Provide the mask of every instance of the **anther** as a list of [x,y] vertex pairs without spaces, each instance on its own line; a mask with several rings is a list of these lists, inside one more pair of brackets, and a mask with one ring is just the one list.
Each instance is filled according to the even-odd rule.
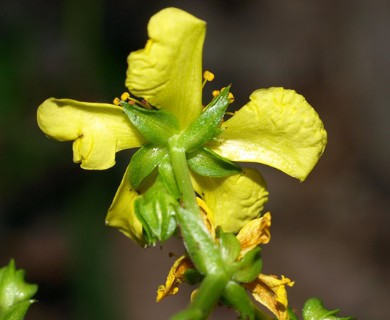
[[207,70],[205,72],[204,70],[203,76],[204,80],[202,84],[202,87],[204,87],[207,81],[213,81],[214,77],[214,74],[211,72]]
[[147,109],[151,110],[152,108],[152,107],[148,102],[146,99],[142,99],[141,102],[142,106]]
[[220,91],[218,90],[214,90],[212,93],[213,97],[217,97],[220,93]]
[[127,101],[129,99],[130,95],[128,92],[124,92],[124,94],[123,92],[120,98],[122,101]]
[[229,103],[233,103],[235,99],[233,94],[230,92],[229,91],[228,98]]
[[214,77],[214,74],[211,72],[207,70],[206,70],[203,75],[203,78],[208,81],[213,81]]
[[117,106],[119,106],[121,101],[120,99],[116,97],[113,101],[113,104]]

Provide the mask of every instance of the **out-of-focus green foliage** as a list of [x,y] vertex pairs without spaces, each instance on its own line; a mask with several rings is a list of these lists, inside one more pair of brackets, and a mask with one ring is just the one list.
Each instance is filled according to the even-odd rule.
[[15,263],[12,259],[8,265],[0,269],[0,320],[22,320],[29,307],[34,301],[32,297],[36,292],[38,287],[34,284],[30,284],[24,281],[24,271],[20,269],[16,271]]

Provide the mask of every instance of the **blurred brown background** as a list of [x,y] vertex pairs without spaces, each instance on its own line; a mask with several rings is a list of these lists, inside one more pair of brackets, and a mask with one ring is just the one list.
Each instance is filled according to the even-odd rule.
[[[161,248],[141,249],[116,231],[104,226],[104,218],[129,159],[130,152],[119,153],[116,167],[102,172],[87,172],[72,163],[71,144],[49,141],[37,128],[35,114],[37,106],[49,96],[66,97],[86,101],[109,102],[124,91],[126,59],[129,52],[143,47],[147,38],[145,25],[152,14],[167,6],[178,6],[207,21],[208,27],[204,53],[204,67],[216,73],[216,80],[206,86],[211,90],[232,82],[236,108],[245,104],[251,91],[261,87],[282,86],[295,89],[306,97],[323,119],[330,140],[324,155],[305,183],[301,183],[273,169],[260,167],[269,185],[270,199],[267,209],[273,212],[272,242],[263,249],[264,273],[284,274],[297,282],[289,292],[291,305],[299,310],[307,297],[320,296],[328,308],[341,308],[343,315],[353,315],[360,319],[386,319],[389,305],[389,220],[390,150],[389,146],[390,22],[390,2],[386,0],[337,0],[318,1],[308,0],[173,1],[33,0],[1,0],[0,6],[0,262],[3,266],[13,256],[18,266],[27,270],[27,280],[39,284],[38,303],[32,307],[26,320],[95,319],[164,319],[187,304],[190,288],[183,287],[182,293],[155,305],[155,289],[164,281],[173,259],[168,257],[169,250],[181,255],[182,251],[177,241],[171,241]],[[212,319],[236,319],[231,311],[219,310]]]

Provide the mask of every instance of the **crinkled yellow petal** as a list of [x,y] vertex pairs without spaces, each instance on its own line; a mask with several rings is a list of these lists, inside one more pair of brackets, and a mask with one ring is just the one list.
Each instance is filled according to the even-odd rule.
[[150,20],[148,26],[149,39],[144,49],[131,53],[128,58],[128,65],[127,78],[125,83],[131,93],[139,97],[143,97],[150,103],[158,108],[162,108],[174,114],[178,119],[182,128],[186,127],[201,113],[202,107],[202,51],[205,34],[205,22],[177,8],[167,8],[154,15]]
[[269,242],[271,237],[270,233],[271,219],[271,214],[267,211],[262,217],[249,221],[239,232],[236,236],[240,243],[241,247],[240,257],[244,256],[246,253],[261,244],[265,244]]
[[258,217],[265,204],[268,200],[268,193],[266,189],[266,184],[263,178],[257,170],[250,168],[246,168],[239,174],[223,178],[218,178],[206,177],[193,174],[193,181],[195,190],[207,204],[214,216],[210,219],[215,226],[221,226],[225,232],[230,232],[237,233],[245,224],[253,219]]
[[115,164],[115,152],[125,149],[139,146],[144,142],[143,138],[135,128],[128,120],[121,107],[109,104],[80,102],[75,100],[50,98],[43,102],[38,109],[37,114],[37,119],[39,127],[47,136],[60,141],[73,141],[73,161],[80,164],[83,169],[102,170],[111,167]]
[[184,255],[177,259],[169,272],[165,285],[160,285],[158,288],[156,301],[158,302],[168,295],[172,295],[176,294],[179,290],[179,286],[184,280],[184,275],[185,271],[189,269],[194,267],[191,261],[188,257]]
[[128,168],[124,175],[120,185],[117,191],[113,201],[108,211],[106,218],[106,225],[116,228],[128,237],[143,246],[143,230],[142,225],[136,216],[134,209],[134,200],[138,197],[138,193],[134,190],[132,188],[129,181],[128,172]]
[[232,117],[222,124],[223,131],[215,145],[211,146],[212,150],[233,161],[258,162],[274,167],[302,181],[306,178],[321,156],[327,143],[327,135],[319,116],[303,97],[294,91],[281,88],[271,88],[254,91],[250,97],[250,102],[243,107]]
[[287,278],[283,276],[280,280],[276,276],[260,274],[258,278],[251,283],[243,285],[250,291],[251,291],[255,299],[270,310],[279,320],[289,320],[288,310],[287,309],[288,305],[287,294],[285,286],[293,286],[294,282]]

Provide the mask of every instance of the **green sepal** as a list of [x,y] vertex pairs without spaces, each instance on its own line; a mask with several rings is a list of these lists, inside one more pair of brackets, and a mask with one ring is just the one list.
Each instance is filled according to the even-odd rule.
[[179,129],[179,123],[177,119],[174,115],[163,110],[150,110],[126,103],[124,103],[124,111],[127,116],[132,124],[137,128],[147,141],[162,146],[166,145],[168,138],[177,133]]
[[225,112],[229,103],[228,97],[230,86],[223,89],[218,96],[214,98],[199,117],[188,127],[180,134],[179,142],[179,146],[183,148],[188,152],[191,152],[201,147],[221,132],[219,127],[223,118]]
[[189,284],[190,285],[194,285],[200,283],[204,277],[200,272],[195,269],[190,268],[192,269],[188,269],[184,272],[184,276],[185,282]]
[[351,317],[338,317],[337,314],[339,311],[339,309],[331,310],[327,310],[324,306],[321,300],[317,298],[309,298],[305,303],[302,311],[303,319],[306,320],[352,320],[355,318]]
[[141,222],[145,232],[145,240],[148,245],[155,245],[157,241],[163,242],[169,239],[175,231],[177,226],[176,224],[175,215],[176,211],[180,205],[176,199],[168,192],[163,181],[162,181],[161,177],[157,176],[155,183],[141,196],[134,201],[134,209],[138,219]]
[[234,234],[230,233],[224,233],[220,227],[218,227],[216,231],[217,237],[219,239],[219,243],[222,257],[226,264],[229,265],[235,261],[238,257],[241,249],[240,244],[238,240]]
[[233,162],[219,155],[207,148],[204,147],[188,154],[187,155],[187,159],[188,165],[192,171],[202,176],[215,177],[224,177],[234,175],[239,173],[243,170]]
[[262,259],[260,254],[261,248],[257,247],[248,252],[241,260],[237,262],[235,271],[232,278],[233,280],[244,283],[248,283],[256,279],[257,276],[261,273],[262,267]]
[[0,319],[5,320],[23,320],[28,308],[34,301],[31,297],[37,292],[37,285],[24,282],[24,270],[16,270],[14,261],[12,259],[8,265],[0,269]]
[[158,171],[160,176],[162,179],[166,187],[171,195],[177,199],[179,199],[180,195],[174,174],[172,166],[170,160],[169,155],[165,155],[158,167]]
[[167,151],[165,148],[161,148],[153,144],[144,145],[135,152],[131,159],[129,166],[129,177],[131,186],[137,189],[145,178],[157,167],[167,153]]

